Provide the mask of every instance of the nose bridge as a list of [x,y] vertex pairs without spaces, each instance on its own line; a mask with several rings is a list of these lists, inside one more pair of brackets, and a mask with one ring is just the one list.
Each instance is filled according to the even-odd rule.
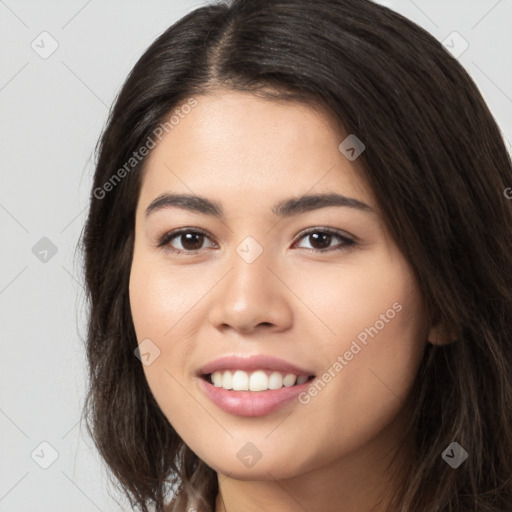
[[232,269],[227,277],[228,282],[226,293],[226,297],[235,302],[242,308],[247,307],[250,301],[255,301],[264,296],[269,296],[272,292],[270,285],[270,277],[271,273],[267,267],[272,266],[271,251],[256,240],[257,239],[250,235],[244,238],[236,247],[230,260],[231,267]]
[[210,320],[215,325],[229,325],[238,330],[248,330],[262,323],[282,326],[289,322],[291,315],[284,288],[269,269],[277,267],[270,248],[266,248],[251,236],[246,236],[236,247],[228,261],[230,269],[225,277],[217,295],[211,311]]

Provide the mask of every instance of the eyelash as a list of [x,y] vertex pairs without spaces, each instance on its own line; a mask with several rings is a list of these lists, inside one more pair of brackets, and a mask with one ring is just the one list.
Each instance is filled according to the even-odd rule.
[[[351,246],[356,245],[356,242],[352,239],[346,236],[339,231],[331,228],[309,228],[298,237],[297,242],[313,233],[318,233],[327,234],[339,238],[342,242],[341,246],[337,246],[325,249],[314,249],[304,248],[311,253],[317,254],[330,252],[348,250]],[[160,248],[164,247],[171,252],[177,254],[194,255],[200,252],[200,248],[199,250],[190,251],[177,249],[170,247],[170,242],[181,235],[189,233],[201,235],[209,238],[208,233],[198,228],[183,228],[178,230],[166,233],[159,238],[157,243],[157,247]]]

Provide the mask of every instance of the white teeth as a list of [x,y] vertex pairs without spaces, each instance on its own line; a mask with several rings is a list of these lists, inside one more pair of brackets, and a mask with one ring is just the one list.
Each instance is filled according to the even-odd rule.
[[268,378],[264,371],[256,371],[251,374],[249,381],[249,391],[262,391],[268,389]]
[[211,376],[212,381],[215,387],[222,387],[223,385],[223,376],[222,372],[218,371],[215,371]]
[[239,370],[238,370],[233,374],[232,383],[233,390],[249,390],[249,377],[247,373],[243,371]]
[[225,371],[222,377],[222,387],[229,390],[233,388],[232,381],[232,372],[230,371]]
[[283,379],[282,375],[278,372],[272,372],[270,376],[269,377],[269,389],[273,390],[277,389],[280,389],[283,385]]
[[240,370],[233,371],[226,370],[224,371],[216,371],[211,374],[211,380],[214,386],[223,388],[227,390],[246,391],[255,391],[275,390],[283,387],[288,387],[305,383],[309,377],[304,375],[298,376],[294,374],[283,374],[276,371],[270,372],[262,370],[257,370],[251,373]]

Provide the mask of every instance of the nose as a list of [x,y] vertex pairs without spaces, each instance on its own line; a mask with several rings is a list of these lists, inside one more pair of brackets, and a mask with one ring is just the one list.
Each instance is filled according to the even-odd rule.
[[215,289],[215,293],[211,298],[212,305],[209,315],[209,321],[215,328],[224,331],[231,329],[245,334],[264,329],[267,333],[283,331],[290,327],[293,319],[292,309],[289,300],[293,295],[281,278],[278,264],[271,256],[269,251],[263,250],[260,256],[250,263],[235,252],[230,260],[230,267],[227,273]]

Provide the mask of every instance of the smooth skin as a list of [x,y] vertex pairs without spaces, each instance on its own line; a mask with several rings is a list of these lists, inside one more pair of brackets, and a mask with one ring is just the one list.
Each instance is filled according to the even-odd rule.
[[[317,512],[384,511],[399,475],[386,469],[394,447],[401,445],[397,461],[408,460],[412,440],[402,438],[408,414],[407,400],[427,342],[441,343],[436,330],[427,324],[424,305],[413,270],[384,227],[375,198],[358,173],[358,161],[349,161],[337,147],[346,137],[326,111],[297,103],[277,103],[243,92],[221,91],[196,97],[198,103],[155,147],[146,163],[136,213],[136,233],[130,281],[130,302],[138,343],[149,338],[161,353],[144,371],[151,390],[166,417],[187,445],[217,473],[220,487],[215,512],[291,512],[307,510]],[[357,335],[374,324],[396,302],[403,307],[306,405],[296,400],[265,416],[244,418],[221,411],[199,388],[198,368],[223,355],[270,354],[311,370],[318,378],[346,352]],[[279,219],[271,208],[286,198],[334,192],[366,203],[372,210],[365,211],[345,206],[328,206]],[[146,207],[164,192],[199,195],[221,204],[225,215],[223,219],[173,206],[146,214]],[[251,264],[241,257],[236,248],[250,235],[263,251]],[[205,230],[208,236],[191,238],[177,236],[158,248],[158,240],[167,233],[184,228]],[[246,467],[236,455],[250,441],[262,455],[253,467]],[[336,236],[322,236],[326,229],[338,230],[356,243],[346,245]],[[315,227],[320,240],[302,232]]]

